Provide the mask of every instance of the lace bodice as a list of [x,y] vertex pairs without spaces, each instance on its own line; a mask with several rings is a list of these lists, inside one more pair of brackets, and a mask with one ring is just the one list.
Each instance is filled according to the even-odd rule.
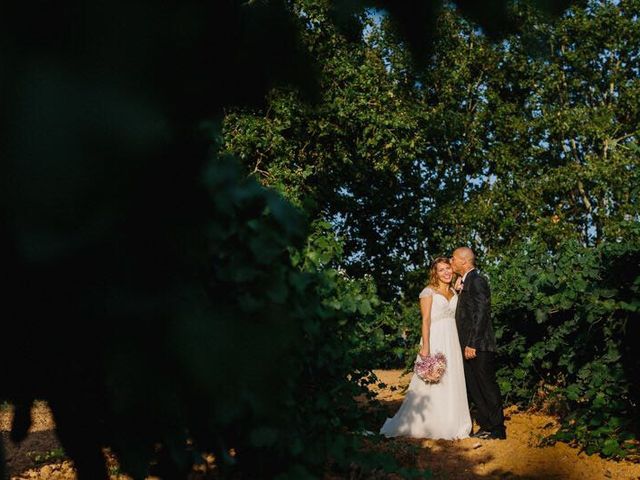
[[428,296],[432,296],[433,298],[431,312],[431,324],[445,320],[455,320],[455,312],[458,300],[458,296],[454,293],[453,297],[449,300],[447,298],[430,287],[426,287],[419,295],[420,298]]

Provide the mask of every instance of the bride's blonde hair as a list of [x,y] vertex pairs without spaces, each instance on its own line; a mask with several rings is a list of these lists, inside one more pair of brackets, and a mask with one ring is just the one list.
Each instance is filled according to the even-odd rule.
[[[438,257],[433,260],[429,270],[429,274],[427,286],[436,287],[439,285],[439,280],[437,274],[437,268],[439,264],[444,263],[450,266],[450,260],[445,257]],[[455,277],[455,273],[450,284],[451,285],[453,284]]]

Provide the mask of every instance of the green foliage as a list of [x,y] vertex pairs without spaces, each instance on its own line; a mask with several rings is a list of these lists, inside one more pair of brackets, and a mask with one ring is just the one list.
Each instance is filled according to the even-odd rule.
[[[523,239],[541,234],[553,249],[569,238],[591,245],[624,238],[624,223],[638,219],[638,156],[633,146],[637,140],[637,78],[638,58],[630,53],[640,37],[640,31],[634,19],[638,12],[637,2],[620,2],[619,7],[607,2],[591,2],[587,8],[575,8],[552,26],[529,9],[521,6],[514,13],[521,21],[521,30],[498,46],[469,44],[469,49],[490,49],[489,61],[480,67],[477,81],[482,92],[469,115],[463,144],[474,155],[465,157],[462,169],[456,166],[457,157],[451,158],[450,172],[461,172],[466,184],[460,189],[445,189],[446,200],[437,213],[439,220],[434,242],[440,249],[453,247],[457,242],[467,242],[482,251],[498,254]],[[449,55],[447,61],[457,66],[464,63]]]
[[586,247],[574,242],[565,242],[557,252],[550,251],[548,245],[539,240],[527,241],[510,251],[508,259],[490,268],[494,298],[494,315],[503,363],[498,375],[500,385],[507,400],[523,405],[536,404],[561,415],[562,427],[554,438],[581,445],[588,453],[600,452],[606,456],[622,457],[637,448],[633,443],[623,443],[633,438],[636,427],[638,392],[633,380],[640,365],[639,357],[633,346],[638,330],[640,299],[640,251],[638,241],[640,231],[636,226],[625,243]]
[[[330,224],[319,220],[312,227],[312,233],[308,237],[306,249],[302,253],[305,257],[294,256],[294,262],[300,264],[305,271],[316,271],[322,273],[322,281],[318,294],[323,300],[323,306],[329,309],[338,319],[339,324],[349,331],[348,343],[343,343],[366,371],[375,368],[386,368],[395,366],[404,355],[409,344],[416,336],[408,334],[406,312],[398,309],[397,305],[382,301],[377,295],[375,283],[371,275],[358,278],[350,277],[340,265],[343,253],[343,242],[337,237]],[[415,325],[419,325],[420,320],[413,308]]]
[[26,454],[36,465],[41,465],[56,462],[61,460],[66,457],[64,450],[61,448],[57,448],[55,449],[43,452],[37,452],[31,451]]
[[[240,472],[248,477],[311,478],[321,475],[328,465],[342,471],[350,469],[360,444],[358,433],[366,428],[364,412],[356,402],[356,397],[371,396],[366,386],[375,380],[370,371],[375,348],[381,343],[370,342],[369,335],[377,331],[375,310],[381,305],[370,279],[353,280],[334,267],[340,259],[341,246],[327,224],[315,223],[304,245],[304,223],[301,215],[274,193],[260,186],[251,178],[239,182],[239,171],[233,162],[216,161],[206,178],[213,200],[210,246],[211,256],[207,290],[212,307],[205,316],[187,315],[175,327],[177,354],[189,375],[186,384],[195,386],[191,394],[200,406],[208,405],[207,425],[193,430],[195,443],[200,449],[213,446],[205,442],[213,436],[219,443],[238,451],[231,464],[222,467],[229,473]],[[361,469],[375,468],[378,458],[359,455]],[[218,369],[219,365],[233,365],[233,369]]]
[[[260,112],[233,111],[225,117],[225,147],[243,158],[248,169],[310,213],[330,221],[345,241],[345,269],[356,277],[371,273],[383,298],[390,299],[417,289],[416,272],[421,272],[426,259],[451,250],[458,242],[469,243],[482,251],[506,248],[520,238],[542,232],[557,243],[571,237],[589,245],[615,239],[623,234],[622,223],[636,218],[638,201],[637,90],[638,57],[632,54],[640,36],[635,16],[639,7],[633,2],[591,2],[588,8],[576,8],[554,25],[523,3],[512,12],[521,27],[503,43],[493,44],[453,10],[444,9],[438,19],[432,60],[421,70],[413,70],[409,52],[385,17],[379,23],[367,18],[364,42],[348,43],[338,34],[320,4],[305,4],[306,29],[303,40],[322,68],[320,100],[313,108],[301,102],[294,91],[274,90],[269,97],[269,106]],[[590,32],[608,32],[594,37]]]
[[269,107],[259,112],[232,111],[224,119],[225,148],[245,161],[248,171],[256,174],[265,185],[275,187],[314,218],[318,216],[330,222],[345,242],[344,268],[352,276],[372,275],[384,300],[396,297],[399,291],[416,288],[412,271],[421,267],[427,254],[437,247],[432,239],[440,227],[438,206],[464,191],[464,161],[479,162],[478,137],[462,146],[458,140],[475,124],[475,107],[460,104],[460,97],[480,102],[480,86],[469,91],[483,65],[495,64],[494,55],[470,25],[447,9],[439,21],[435,63],[425,71],[412,70],[410,56],[386,19],[379,25],[370,18],[364,21],[368,29],[365,41],[355,44],[345,41],[334,28],[325,9],[313,4],[305,6],[306,29],[304,39],[308,49],[316,56],[321,67],[321,94],[318,103],[309,107],[291,90],[274,90],[269,97]]
[[[414,303],[426,258],[445,251],[458,242],[471,242],[503,263],[521,239],[542,235],[554,259],[564,238],[580,239],[583,245],[626,243],[628,226],[638,216],[637,1],[595,2],[566,16],[558,28],[548,28],[534,9],[510,10],[511,1],[443,2],[230,0],[217,2],[70,3],[64,10],[42,2],[36,17],[31,4],[19,4],[0,19],[1,82],[11,94],[0,103],[0,170],[0,255],[9,282],[0,301],[16,331],[3,352],[11,366],[0,394],[17,408],[11,435],[19,442],[28,432],[31,401],[43,397],[54,411],[59,438],[82,478],[106,478],[102,448],[109,444],[127,473],[142,479],[152,463],[165,478],[184,478],[201,451],[215,451],[222,475],[291,478],[320,476],[328,462],[343,472],[356,457],[364,469],[394,468],[387,458],[358,457],[359,433],[366,424],[354,398],[366,393],[371,367],[393,361],[416,344],[417,320]],[[553,308],[581,324],[562,323],[558,339],[582,334],[574,356],[549,351],[530,330],[519,336],[510,354],[517,361],[518,399],[531,390],[533,374],[555,355],[567,364],[559,387],[571,403],[602,410],[613,429],[619,405],[602,403],[632,389],[615,368],[616,348],[613,329],[637,303],[593,288],[593,275],[565,296],[551,291],[551,307],[536,296],[535,321],[558,323]],[[217,157],[201,181],[211,141],[195,134],[203,120],[217,120],[225,111],[225,147],[243,161],[243,169]],[[616,456],[621,441],[589,430],[578,438]],[[276,194],[243,177],[250,171],[305,211],[303,215]],[[364,7],[387,8],[381,24],[362,14]],[[491,44],[476,25],[493,38],[523,26],[502,45]],[[592,330],[605,339],[594,357]],[[550,56],[541,56],[529,46],[542,44]],[[316,220],[329,221],[341,241]],[[533,342],[532,355],[516,349]],[[407,300],[399,307],[389,302],[403,295]],[[606,264],[593,260],[599,276]],[[312,220],[309,239],[304,215]]]
[[[166,372],[165,389],[175,392],[160,412],[139,412],[139,400],[151,388],[141,375],[146,372],[133,370],[130,365],[114,366],[115,381],[128,380],[124,394],[122,383],[118,383],[117,412],[125,435],[131,423],[150,423],[158,415],[175,415],[168,424],[154,427],[165,439],[165,447],[171,457],[185,458],[185,438],[179,431],[184,427],[195,451],[213,451],[220,460],[218,467],[227,475],[244,475],[248,478],[316,478],[330,466],[337,471],[348,471],[357,457],[360,469],[366,470],[378,467],[380,456],[359,454],[360,434],[370,423],[355,398],[372,396],[367,386],[376,380],[370,370],[384,341],[377,310],[382,306],[370,279],[352,279],[336,267],[342,248],[327,224],[315,222],[308,237],[303,216],[277,194],[259,185],[253,178],[243,178],[237,164],[232,159],[216,159],[204,178],[211,196],[207,270],[206,297],[186,297],[187,302],[179,307],[180,318],[168,324],[167,344],[174,366],[171,375]],[[125,471],[131,471],[136,461],[125,452],[127,443],[117,438],[113,445]],[[231,447],[237,452],[232,458],[227,453]]]
[[[363,41],[347,41],[332,21],[331,9],[323,2],[296,2],[305,19],[304,43],[321,68],[319,101],[311,106],[301,101],[294,89],[273,89],[263,110],[232,110],[224,119],[225,149],[239,155],[248,171],[305,210],[310,217],[327,220],[343,241],[344,254],[337,267],[354,279],[371,278],[384,302],[375,307],[377,321],[361,327],[385,364],[411,364],[419,338],[419,316],[415,299],[425,280],[425,263],[463,243],[474,247],[492,283],[496,332],[503,346],[500,385],[509,402],[543,405],[563,416],[562,437],[609,456],[622,456],[628,447],[625,437],[638,429],[638,391],[631,380],[638,363],[629,346],[631,332],[637,333],[637,299],[633,276],[640,200],[638,54],[640,4],[635,0],[592,1],[576,6],[553,23],[528,2],[440,10],[433,28],[433,49],[419,70],[393,18],[365,16]],[[488,41],[495,30],[480,31],[471,19],[480,20],[487,14],[515,19],[502,43]]]

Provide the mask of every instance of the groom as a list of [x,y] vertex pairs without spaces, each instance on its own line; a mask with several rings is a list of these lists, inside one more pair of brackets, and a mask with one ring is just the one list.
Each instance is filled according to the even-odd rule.
[[472,437],[484,439],[506,439],[501,394],[495,378],[495,365],[496,345],[490,317],[490,290],[486,279],[478,273],[475,267],[475,254],[470,248],[460,247],[455,250],[451,258],[451,266],[455,273],[462,276],[461,286],[455,317],[460,342],[464,357],[464,370],[467,389],[477,408],[476,420],[480,428]]

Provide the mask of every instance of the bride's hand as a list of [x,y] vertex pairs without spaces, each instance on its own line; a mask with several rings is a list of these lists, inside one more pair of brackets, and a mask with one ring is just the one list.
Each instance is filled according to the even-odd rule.
[[430,352],[429,351],[428,349],[421,348],[419,352],[419,355],[424,358],[428,357]]

